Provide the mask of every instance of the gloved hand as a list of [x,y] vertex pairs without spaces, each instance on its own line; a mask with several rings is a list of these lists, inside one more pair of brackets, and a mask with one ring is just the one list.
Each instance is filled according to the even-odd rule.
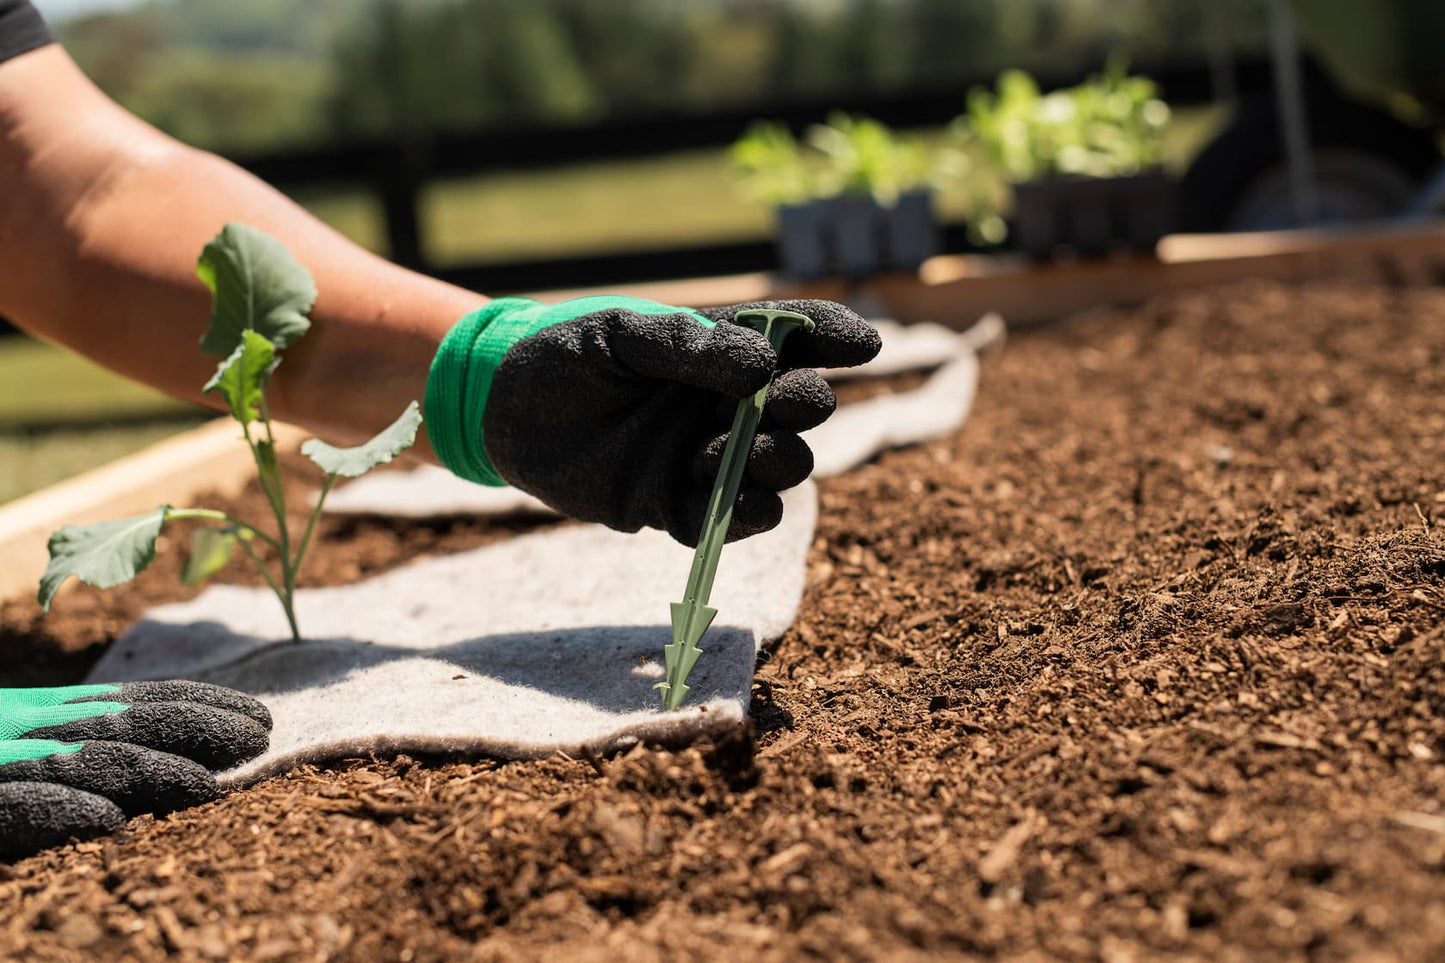
[[222,687],[190,682],[137,682],[48,688],[0,689],[0,858],[22,858],[74,837],[84,839],[116,830],[128,818],[143,813],[162,814],[209,801],[220,792],[210,772],[230,767],[265,751],[272,719],[264,705],[250,697]]
[[[872,359],[881,347],[876,331],[846,306],[817,300],[757,302],[696,311],[629,297],[583,297],[549,306],[523,298],[498,298],[454,326],[434,361],[426,393],[427,431],[439,459],[456,474],[487,485],[513,484],[569,516],[630,532],[645,526],[663,529],[688,546],[696,543],[737,401],[764,386],[777,369],[747,465],[728,535],[730,541],[773,528],[782,518],[779,491],[801,483],[813,469],[812,453],[797,434],[823,422],[837,406],[833,391],[812,367],[853,366]],[[816,330],[791,334],[778,357],[761,333],[730,321],[741,310],[760,307],[797,311],[814,319]]]

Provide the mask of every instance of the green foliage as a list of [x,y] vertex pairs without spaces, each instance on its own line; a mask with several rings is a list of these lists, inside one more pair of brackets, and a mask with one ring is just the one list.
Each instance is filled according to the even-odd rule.
[[242,330],[242,340],[203,388],[204,393],[218,393],[224,398],[233,417],[245,427],[259,418],[265,383],[275,362],[276,349],[273,343],[253,330]]
[[330,85],[331,72],[325,60],[290,52],[220,49],[183,46],[168,49],[145,61],[145,66],[116,98],[123,106],[184,142],[226,152],[253,152],[318,142],[328,135],[323,99]]
[[243,330],[253,330],[272,342],[276,349],[287,348],[310,329],[309,313],[317,296],[313,278],[278,241],[246,225],[231,223],[203,249],[196,271],[213,295],[211,323],[201,342],[202,352],[226,358],[241,344]]
[[1157,96],[1157,85],[1146,77],[1129,75],[1122,59],[1111,59],[1104,73],[1074,87],[1042,94],[1031,76],[1019,70],[1007,71],[998,78],[996,93],[976,88],[969,93],[967,116],[960,121],[959,133],[976,144],[1010,182],[1020,183],[1048,176],[1076,176],[1102,178],[1132,175],[1161,163],[1162,131],[1169,118],[1169,109]]
[[[216,149],[255,151],[324,140],[341,135],[572,124],[607,116],[852,97],[858,93],[942,89],[1009,67],[1057,73],[1082,72],[1111,49],[1125,50],[1138,63],[1206,62],[1199,4],[1178,0],[625,0],[152,0],[121,11],[94,13],[59,25],[62,39],[81,67],[121,104],[191,144]],[[1266,18],[1258,16],[1258,0],[1212,0],[1240,49],[1261,49]]]
[[742,190],[751,198],[772,206],[801,203],[813,195],[816,175],[805,161],[802,150],[786,125],[777,122],[757,121],[730,147],[730,160]]
[[183,568],[181,577],[184,584],[194,586],[201,584],[221,570],[229,561],[238,542],[238,536],[234,530],[212,527],[202,527],[193,532],[190,554]]
[[339,448],[316,439],[309,439],[301,445],[301,452],[329,475],[344,477],[357,477],[380,465],[388,463],[413,444],[422,420],[417,402],[413,401],[398,419],[367,443],[357,447]]
[[53,533],[48,543],[50,561],[41,578],[38,599],[43,609],[47,610],[61,583],[72,574],[91,585],[106,589],[128,581],[146,568],[154,558],[157,538],[170,510],[164,505],[142,515],[98,523],[90,526],[66,526]]
[[329,134],[323,103],[334,77],[328,54],[337,21],[355,17],[360,12],[354,0],[174,0],[153,2],[126,9],[91,13],[55,25],[63,45],[91,79],[122,106],[187,143],[212,149],[255,151],[319,141]]
[[[401,417],[367,444],[342,450],[311,438],[302,449],[325,473],[324,484],[301,537],[295,541],[288,526],[282,477],[264,390],[282,351],[306,333],[316,293],[312,275],[276,240],[245,225],[229,224],[202,250],[196,273],[213,293],[212,323],[202,340],[202,350],[225,357],[204,390],[222,395],[250,450],[277,526],[274,536],[247,522],[210,509],[160,507],[145,515],[83,527],[67,526],[55,533],[49,541],[50,562],[40,581],[39,602],[47,611],[61,583],[70,576],[104,589],[128,581],[152,561],[162,526],[168,520],[201,519],[223,523],[197,531],[182,577],[186,584],[198,584],[223,568],[237,546],[250,558],[280,600],[294,640],[300,638],[294,610],[296,579],[326,497],[338,477],[353,477],[390,460],[413,444],[421,419],[416,401],[411,403]],[[274,574],[251,543],[260,542],[275,554]]]
[[799,145],[785,125],[766,121],[756,122],[730,149],[730,158],[742,191],[752,198],[773,205],[799,203],[814,197],[865,196],[890,207],[901,193],[932,183],[942,172],[954,170],[962,155],[952,151],[929,150],[920,139],[899,136],[874,118],[836,113],[825,123],[809,127],[806,146]]
[[935,162],[919,140],[896,136],[886,125],[868,117],[834,113],[826,124],[814,125],[808,130],[808,140],[827,160],[823,181],[825,193],[871,197],[881,205],[890,206],[896,203],[899,193],[925,185],[932,178]]
[[[1006,183],[1015,184],[1052,176],[1107,178],[1133,175],[1161,164],[1163,151],[1163,133],[1171,111],[1157,96],[1157,85],[1147,77],[1129,75],[1123,58],[1110,57],[1104,72],[1074,87],[1043,94],[1032,77],[1021,70],[1006,70],[998,77],[995,93],[977,87],[969,92],[967,112],[951,124],[951,138],[961,151],[973,151]],[[1007,234],[997,193],[975,187],[970,233],[977,243],[998,244]]]

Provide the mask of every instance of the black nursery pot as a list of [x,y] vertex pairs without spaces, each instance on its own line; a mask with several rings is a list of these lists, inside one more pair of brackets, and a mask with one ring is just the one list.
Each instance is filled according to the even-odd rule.
[[1015,185],[1014,239],[1019,250],[1036,259],[1051,258],[1062,248],[1084,257],[1095,257],[1118,251],[1152,251],[1159,240],[1172,229],[1174,217],[1174,183],[1160,171],[1119,178],[1053,178]]
[[938,250],[938,233],[931,206],[931,191],[904,192],[894,205],[884,207],[870,198],[850,197],[827,198],[778,208],[778,243],[782,272],[795,278],[812,279],[835,276],[854,278],[890,271],[913,271]]

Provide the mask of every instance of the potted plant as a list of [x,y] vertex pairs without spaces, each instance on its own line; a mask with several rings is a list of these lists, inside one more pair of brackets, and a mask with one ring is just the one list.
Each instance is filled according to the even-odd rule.
[[1033,79],[1022,71],[1007,71],[999,77],[996,94],[979,88],[970,92],[967,115],[959,120],[966,139],[975,145],[1013,187],[1015,244],[1033,257],[1050,257],[1063,246],[1082,256],[1098,256],[1113,249],[1150,250],[1171,227],[1173,216],[1173,186],[1161,169],[1161,131],[1170,114],[1151,79],[1129,75],[1122,62],[1114,59],[1103,73],[1075,87],[1042,94]]
[[921,142],[900,138],[880,122],[866,117],[834,114],[827,123],[810,126],[805,143],[800,144],[784,124],[759,121],[732,147],[731,158],[746,194],[773,207],[777,218],[779,251],[783,272],[798,278],[860,277],[885,271],[912,271],[937,250],[937,229],[932,212],[930,177],[935,164]]

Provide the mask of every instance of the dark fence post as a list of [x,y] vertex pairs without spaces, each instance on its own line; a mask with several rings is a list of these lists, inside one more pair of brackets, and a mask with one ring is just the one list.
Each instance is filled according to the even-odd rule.
[[389,258],[397,264],[420,271],[427,271],[427,262],[422,245],[419,209],[421,188],[430,177],[431,145],[422,137],[410,137],[397,143],[395,150],[384,152],[377,173],[377,184],[383,207]]

